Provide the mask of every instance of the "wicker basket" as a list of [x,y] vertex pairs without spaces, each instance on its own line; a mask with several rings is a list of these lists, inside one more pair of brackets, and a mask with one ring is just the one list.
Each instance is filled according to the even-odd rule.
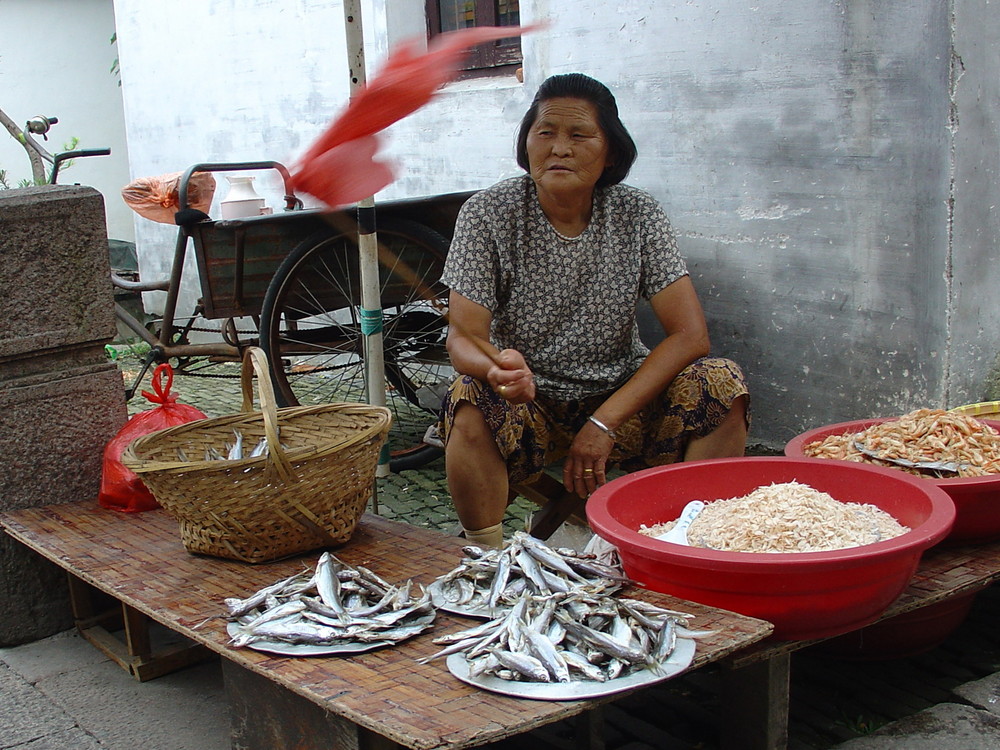
[[[185,549],[192,552],[257,564],[316,549],[339,545],[350,539],[371,495],[379,453],[389,430],[391,415],[387,408],[345,403],[276,408],[265,356],[260,349],[248,349],[242,368],[243,413],[170,427],[135,440],[124,452],[122,461],[144,481],[163,508],[178,520]],[[189,460],[204,455],[209,447],[219,450],[234,440],[234,431],[240,431],[248,451],[265,435],[269,451],[261,457],[226,460]],[[253,412],[253,374],[258,382],[261,412]]]
[[956,407],[950,410],[951,411],[975,418],[995,420],[1000,420],[1000,401],[974,403]]

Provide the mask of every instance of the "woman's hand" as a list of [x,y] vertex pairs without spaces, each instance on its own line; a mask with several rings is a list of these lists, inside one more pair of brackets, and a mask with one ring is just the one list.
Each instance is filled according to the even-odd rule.
[[534,400],[536,391],[532,373],[520,352],[513,349],[505,349],[498,354],[494,365],[487,371],[487,380],[492,388],[502,397],[513,403],[526,403]]
[[571,446],[563,468],[563,482],[566,489],[586,498],[599,487],[606,483],[606,464],[614,444],[612,438],[588,421],[576,435]]

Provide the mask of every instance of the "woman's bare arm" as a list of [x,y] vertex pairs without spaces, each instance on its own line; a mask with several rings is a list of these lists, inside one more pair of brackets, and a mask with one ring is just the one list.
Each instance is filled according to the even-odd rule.
[[447,347],[454,368],[459,372],[486,382],[503,397],[514,402],[526,402],[534,399],[535,388],[531,371],[520,352],[512,349],[498,350],[490,341],[489,333],[492,315],[488,309],[452,290],[449,297],[449,319],[454,322],[449,328]]

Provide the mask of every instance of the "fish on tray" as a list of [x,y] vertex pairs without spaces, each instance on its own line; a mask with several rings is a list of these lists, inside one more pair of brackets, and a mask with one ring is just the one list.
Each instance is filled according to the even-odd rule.
[[436,638],[433,642],[444,647],[419,663],[426,663],[441,657],[462,654],[467,662],[470,677],[491,676],[504,680],[549,683],[567,683],[575,681],[605,682],[648,669],[655,673],[670,657],[681,638],[701,638],[712,631],[693,631],[687,625],[693,615],[663,608],[637,599],[622,598],[606,593],[578,589],[539,595],[524,591],[502,615],[473,627]]
[[349,566],[328,552],[323,552],[313,571],[307,570],[261,589],[247,598],[226,598],[231,644],[235,647],[257,647],[266,642],[324,647],[397,643],[427,630],[433,623],[435,612],[429,593],[421,586],[416,592],[411,579],[399,585],[390,584],[366,568]]
[[436,607],[453,612],[491,616],[508,607],[524,593],[540,595],[578,591],[612,591],[629,582],[620,568],[602,563],[590,556],[567,549],[554,549],[524,532],[516,532],[502,549],[484,549],[474,546],[463,547],[465,556],[456,568],[435,580],[429,588]]

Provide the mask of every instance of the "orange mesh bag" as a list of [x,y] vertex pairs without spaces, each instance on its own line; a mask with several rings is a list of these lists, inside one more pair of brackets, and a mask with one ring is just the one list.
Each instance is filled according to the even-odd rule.
[[[179,208],[179,185],[183,173],[178,172],[154,177],[149,177],[136,179],[122,189],[123,200],[129,207],[145,218],[162,223],[175,224],[174,217]],[[214,176],[209,172],[195,172],[188,181],[187,200],[190,208],[198,210],[207,214],[214,195],[216,184]]]
[[[141,394],[154,404],[158,404],[154,408],[133,415],[105,447],[103,458],[102,477],[98,500],[100,507],[125,512],[137,512],[155,509],[161,507],[150,491],[136,474],[122,463],[122,454],[130,443],[137,438],[162,429],[208,418],[205,414],[190,405],[177,403],[177,395],[170,393],[173,375],[170,364],[162,364],[156,367],[152,377],[153,394],[143,390]],[[165,372],[167,377],[166,386],[162,385],[161,378]]]

